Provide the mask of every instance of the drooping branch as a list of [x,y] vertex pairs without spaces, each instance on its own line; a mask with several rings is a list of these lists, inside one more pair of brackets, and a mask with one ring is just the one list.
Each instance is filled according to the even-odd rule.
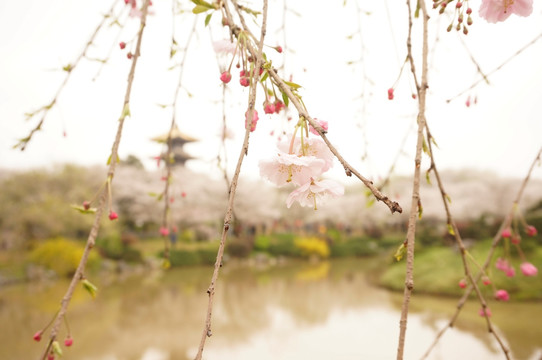
[[456,306],[456,310],[449,321],[438,333],[430,346],[421,359],[426,359],[432,350],[445,333],[447,329],[452,328],[462,309],[467,300],[474,289],[473,283],[474,285],[482,278],[483,274],[490,264],[496,248],[502,237],[502,231],[506,228],[510,226],[512,220],[514,209],[519,205],[524,191],[530,179],[531,174],[538,162],[542,161],[542,146],[532,163],[526,175],[521,184],[517,194],[513,202],[510,210],[503,221],[492,241],[491,247],[484,263],[482,266],[482,270],[477,275],[473,277],[473,281],[468,287]]
[[[448,196],[446,192],[437,167],[432,149],[432,136],[427,123],[425,127],[429,153],[431,163],[428,171],[433,171],[438,185],[445,210],[447,221],[447,225],[450,233],[454,238],[459,249],[464,269],[465,275],[469,280],[471,287],[475,292],[479,301],[487,324],[488,332],[492,334],[499,344],[506,358],[509,359],[509,350],[494,328],[487,312],[487,303],[478,286],[478,280],[476,280],[471,270],[467,259],[466,250],[458,228],[457,227],[452,215],[449,205]],[[428,352],[424,357],[425,357],[430,353]]]
[[414,265],[414,256],[416,223],[420,202],[419,190],[420,186],[420,173],[422,149],[424,139],[423,130],[425,126],[426,94],[428,78],[427,80],[428,66],[427,62],[428,54],[428,16],[424,0],[419,1],[422,11],[423,23],[422,67],[421,80],[421,84],[418,82],[413,59],[411,44],[412,14],[410,0],[407,0],[407,4],[409,19],[409,27],[407,41],[408,58],[411,64],[411,70],[416,85],[418,96],[418,112],[417,121],[418,125],[413,186],[406,241],[406,265],[405,284],[400,322],[400,329],[397,352],[397,360],[403,360],[410,299],[414,285],[413,271]]
[[90,37],[82,51],[73,62],[63,67],[63,69],[66,73],[63,81],[57,90],[53,99],[50,103],[31,113],[27,114],[27,120],[38,114],[42,113],[41,117],[38,123],[25,138],[20,139],[13,147],[15,149],[25,150],[28,144],[36,132],[41,130],[42,127],[47,115],[57,102],[59,97],[64,89],[73,71],[77,66],[82,58],[86,56],[87,51],[94,42],[94,40],[108,18],[112,15],[118,0],[114,0],[110,10],[106,13]]
[[[262,57],[263,47],[267,24],[267,15],[268,1],[264,0],[262,18],[261,33],[255,58],[255,70],[253,71],[249,89],[249,96],[247,114],[247,121],[244,140],[239,156],[234,174],[230,184],[228,205],[226,210],[221,238],[213,273],[210,284],[207,291],[208,297],[208,303],[205,323],[195,360],[201,360],[205,344],[207,337],[212,336],[211,325],[212,313],[216,282],[217,282],[220,268],[222,265],[222,261],[226,240],[232,217],[234,203],[238,181],[243,161],[248,152],[249,140],[256,97],[257,84],[259,79],[259,69],[262,64]],[[228,18],[228,23],[231,29],[233,26],[233,18],[229,9],[227,1],[223,1],[223,6]]]
[[512,55],[495,68],[484,75],[484,74],[480,72],[484,76],[476,81],[468,87],[460,92],[454,96],[446,100],[446,102],[450,102],[476,87],[480,83],[484,81],[489,82],[488,78],[493,74],[498,71],[506,65],[517,56],[534,44],[542,38],[542,33],[541,33],[535,37],[535,38],[518,50]]
[[150,0],[145,0],[143,5],[140,26],[135,53],[133,57],[126,90],[121,114],[118,120],[118,126],[116,136],[112,147],[107,175],[106,186],[102,189],[100,194],[93,224],[91,228],[83,254],[78,266],[73,276],[67,291],[62,299],[59,311],[52,326],[50,336],[47,347],[42,355],[41,359],[45,360],[50,352],[54,341],[55,341],[63,319],[66,313],[77,284],[85,278],[84,274],[90,251],[94,247],[96,238],[99,230],[101,217],[108,203],[110,190],[118,159],[118,151],[121,139],[124,121],[130,114],[129,108],[130,102],[130,96],[134,80],[137,62],[141,54],[141,45],[143,34],[146,24],[147,11]]

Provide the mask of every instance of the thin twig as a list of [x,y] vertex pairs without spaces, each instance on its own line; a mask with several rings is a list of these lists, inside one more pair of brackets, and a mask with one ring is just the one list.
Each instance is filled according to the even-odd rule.
[[96,36],[107,20],[113,12],[114,9],[118,0],[114,0],[113,4],[107,14],[103,15],[102,19],[87,42],[83,50],[74,61],[73,64],[68,64],[62,69],[67,73],[63,81],[59,87],[53,99],[49,104],[44,106],[33,113],[26,115],[28,120],[38,113],[42,112],[41,118],[37,125],[34,127],[26,137],[19,140],[18,143],[12,147],[16,149],[18,148],[23,152],[35,133],[40,130],[49,111],[53,108],[66,85],[73,71],[83,57],[85,57],[88,50],[93,43]]
[[[172,110],[172,115],[170,127],[166,141],[167,150],[164,156],[164,159],[166,171],[166,178],[163,193],[164,209],[162,217],[162,228],[170,230],[170,196],[169,196],[172,173],[172,168],[174,164],[174,159],[172,159],[172,134],[176,126],[176,114],[180,89],[182,88],[182,82],[188,50],[194,33],[196,28],[198,17],[196,16],[185,46],[183,56],[181,61],[177,86],[174,95]],[[165,235],[164,244],[164,259],[169,260],[170,244],[169,239]],[[173,14],[175,9],[174,7],[175,3],[173,3]]]
[[429,170],[434,172],[441,195],[446,214],[448,229],[452,229],[451,234],[454,238],[460,251],[465,274],[477,296],[483,311],[484,316],[486,320],[488,330],[495,338],[499,344],[506,358],[510,359],[509,354],[509,350],[496,332],[488,315],[487,314],[487,304],[484,297],[481,292],[473,275],[470,269],[466,255],[466,250],[458,229],[451,213],[448,202],[448,196],[445,190],[438,170],[436,166],[432,149],[432,135],[426,122],[426,127],[425,127],[427,138],[429,154],[431,162]]
[[[488,268],[490,264],[497,245],[502,237],[502,232],[505,228],[509,227],[513,216],[514,209],[519,205],[524,191],[529,181],[532,172],[538,161],[541,161],[542,152],[542,148],[541,148],[533,161],[519,189],[515,199],[512,204],[511,208],[498,230],[492,241],[492,245],[484,263],[482,269],[484,272]],[[474,282],[472,282],[458,302],[456,307],[456,311],[452,316],[450,320],[438,333],[430,346],[421,359],[426,359],[448,328],[452,328],[462,309],[474,288],[472,284],[477,283],[483,275],[482,270],[474,278]]]
[[[207,314],[204,327],[195,360],[201,360],[206,340],[206,339],[212,335],[211,324],[215,286],[218,278],[220,267],[221,267],[225,244],[232,217],[234,201],[239,177],[243,161],[245,156],[248,152],[249,140],[256,97],[257,84],[259,80],[259,70],[262,64],[262,53],[267,24],[267,15],[268,1],[264,0],[261,30],[261,34],[255,61],[255,65],[250,84],[247,117],[248,117],[243,145],[240,152],[236,168],[229,191],[229,199],[224,221],[221,239],[211,281],[207,291],[208,295],[208,301]],[[227,15],[230,28],[233,26],[233,19],[227,5],[227,1],[223,1],[223,5]]]
[[423,130],[425,126],[425,116],[428,66],[427,64],[428,52],[428,17],[425,5],[425,0],[419,0],[423,15],[423,34],[422,57],[422,63],[421,86],[418,82],[415,70],[411,47],[412,12],[410,2],[410,0],[407,0],[407,4],[409,17],[409,27],[407,41],[408,58],[411,64],[411,70],[416,85],[418,96],[418,104],[419,110],[417,119],[418,125],[414,175],[412,197],[408,225],[406,244],[407,246],[405,284],[400,322],[400,331],[397,352],[397,360],[403,360],[410,299],[414,285],[413,271],[414,263],[414,250],[417,212],[420,202],[419,190],[420,186],[420,173],[422,149],[424,140]]
[[111,151],[109,168],[107,174],[107,184],[101,192],[93,224],[91,228],[83,254],[75,273],[73,276],[67,291],[62,300],[60,309],[57,314],[51,330],[49,341],[45,351],[41,357],[42,360],[46,359],[57,336],[63,319],[66,313],[77,283],[84,278],[84,273],[86,265],[91,249],[94,247],[100,224],[101,217],[107,205],[108,195],[108,191],[113,179],[118,158],[118,150],[120,143],[124,121],[129,114],[130,96],[135,74],[136,65],[140,55],[141,44],[143,32],[146,24],[147,10],[150,0],[145,0],[142,10],[141,23],[137,41],[136,51],[133,57],[123,104],[121,115],[118,121],[118,126],[116,136]]
[[450,102],[476,87],[477,85],[483,81],[489,82],[488,77],[498,71],[502,68],[517,56],[535,43],[542,38],[542,32],[532,40],[524,46],[517,51],[498,66],[486,74],[485,73],[485,77],[480,78],[467,88],[454,96],[446,100],[446,102]]

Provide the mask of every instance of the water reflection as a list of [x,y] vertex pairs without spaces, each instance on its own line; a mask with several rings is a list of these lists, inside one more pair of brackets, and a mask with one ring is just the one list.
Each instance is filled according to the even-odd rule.
[[[294,263],[264,269],[230,264],[223,269],[216,292],[213,322],[213,336],[208,340],[204,359],[393,359],[396,352],[401,295],[374,288],[366,280],[366,262],[357,259],[337,262],[323,262],[314,264]],[[75,339],[73,347],[65,351],[65,359],[106,360],[181,360],[193,358],[203,326],[207,298],[205,293],[212,270],[208,268],[192,268],[129,278],[121,281],[102,281],[98,298],[92,301],[82,290],[77,292],[69,311],[70,328]],[[43,346],[30,340],[33,333],[49,320],[66,288],[66,282],[5,287],[0,294],[0,359],[37,359]],[[542,311],[537,303],[507,304],[491,303],[495,322],[509,343],[515,359],[538,359],[542,354],[542,331],[537,323]],[[455,328],[449,330],[432,354],[431,359],[488,359],[501,358],[498,347],[485,330],[483,319],[477,316],[477,304],[467,304]],[[455,309],[456,300],[417,296],[413,297],[407,337],[406,360],[419,358]]]

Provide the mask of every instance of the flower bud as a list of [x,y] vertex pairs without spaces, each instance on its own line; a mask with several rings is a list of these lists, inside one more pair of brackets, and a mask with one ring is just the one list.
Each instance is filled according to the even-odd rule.
[[537,235],[537,230],[534,226],[530,225],[526,225],[528,226],[525,228],[527,235],[532,237]]
[[393,88],[389,88],[388,91],[388,98],[389,100],[393,100],[394,96],[394,90]]
[[73,339],[69,334],[65,340],[64,339],[64,344],[67,348],[68,347],[72,346],[73,342]]
[[225,71],[221,74],[220,79],[221,81],[226,84],[230,82],[232,77],[231,73],[229,71]]
[[508,301],[510,297],[509,296],[508,292],[505,290],[501,289],[496,291],[495,296],[496,299],[502,301]]
[[118,219],[118,214],[116,212],[112,211],[110,211],[109,215],[109,219],[112,221]]
[[126,45],[126,44],[125,42],[121,42],[120,41],[119,46],[121,50],[125,49]]
[[41,330],[37,332],[33,335],[33,339],[38,342],[41,340],[42,332]]

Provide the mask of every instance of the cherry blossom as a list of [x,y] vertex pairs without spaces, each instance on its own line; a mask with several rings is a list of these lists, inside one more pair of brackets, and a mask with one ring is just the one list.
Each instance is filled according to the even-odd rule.
[[295,154],[289,154],[280,150],[271,160],[262,160],[259,162],[260,172],[261,176],[266,178],[278,186],[284,186],[290,183],[297,185],[301,185],[309,182],[312,178],[320,175],[325,165],[325,161],[313,156],[299,156]]
[[533,0],[483,0],[479,12],[480,16],[490,23],[495,23],[506,20],[511,14],[514,14],[525,17],[530,15],[533,10]]
[[523,262],[520,266],[521,272],[522,270],[523,275],[528,276],[536,276],[538,271],[538,269],[532,264],[528,262]]
[[[293,143],[292,150],[293,153],[299,156],[313,156],[317,158],[321,159],[325,161],[325,165],[321,172],[329,170],[333,164],[333,160],[334,156],[325,143],[321,138],[311,138],[303,140],[303,146],[300,138],[295,138]],[[284,141],[279,143],[278,146],[279,150],[285,152],[289,152],[289,149],[292,144],[291,136]]]
[[511,298],[510,297],[507,291],[502,289],[496,291],[495,296],[496,299],[502,301],[507,301]]
[[321,201],[328,197],[338,197],[344,195],[344,187],[332,180],[328,180],[314,181],[312,178],[310,181],[302,185],[292,192],[289,195],[286,202],[288,208],[290,208],[294,201],[298,201],[301,206],[314,206],[315,211],[317,208],[317,201]]

